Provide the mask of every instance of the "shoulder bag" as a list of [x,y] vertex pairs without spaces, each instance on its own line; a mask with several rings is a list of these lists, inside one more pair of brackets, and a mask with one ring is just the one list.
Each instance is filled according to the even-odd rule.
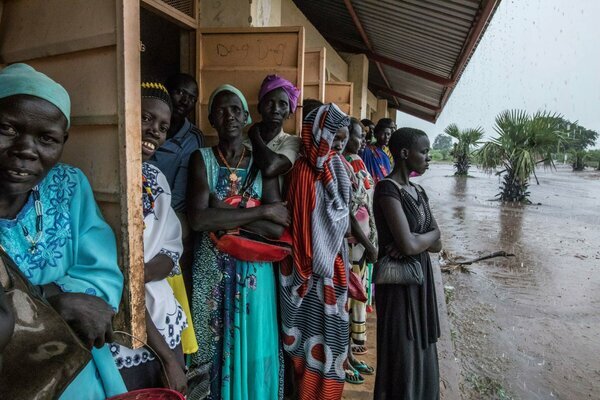
[[6,296],[6,303],[15,316],[15,329],[10,341],[2,353],[3,365],[0,374],[0,399],[20,399],[37,400],[58,398],[91,359],[91,355],[68,325],[39,292],[38,288],[31,284],[0,245],[0,281]]
[[[292,237],[287,227],[280,238],[276,239],[271,239],[241,227],[235,229],[223,231],[211,232],[210,236],[217,249],[222,252],[230,255],[239,260],[253,262],[263,261],[264,262],[275,262],[280,261],[291,254],[292,244]],[[240,208],[248,208],[260,206],[261,201],[251,197],[251,189],[258,172],[258,167],[252,165],[247,175],[243,186],[241,195],[235,195],[227,197],[224,201],[229,205]]]
[[[376,262],[375,284],[390,284],[413,285],[422,285],[424,280],[423,270],[420,261],[414,256],[403,256],[399,260],[386,255]],[[381,181],[391,181],[400,191],[404,190],[398,183],[391,179],[386,178]]]

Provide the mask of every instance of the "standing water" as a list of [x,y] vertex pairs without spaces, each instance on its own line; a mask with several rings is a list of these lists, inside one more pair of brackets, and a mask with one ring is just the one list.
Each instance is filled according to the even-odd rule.
[[494,200],[500,182],[497,176],[483,174],[473,167],[469,178],[454,177],[451,165],[432,165],[431,171],[414,180],[425,188],[443,236],[444,248],[456,258],[471,259],[500,250],[516,254],[510,258],[497,258],[472,264],[472,274],[456,273],[444,276],[445,284],[455,287],[448,304],[452,336],[461,368],[463,397],[469,399],[493,398],[546,399],[578,399],[599,398],[600,388],[600,171],[573,173],[568,167],[555,170],[537,170],[540,186],[533,181],[530,187],[532,205],[525,206],[504,204]]

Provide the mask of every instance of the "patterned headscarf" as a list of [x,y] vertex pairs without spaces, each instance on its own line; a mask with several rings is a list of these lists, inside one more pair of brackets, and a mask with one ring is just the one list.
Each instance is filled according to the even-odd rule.
[[70,109],[71,107],[70,98],[65,88],[44,74],[37,71],[29,65],[21,63],[17,63],[6,67],[0,71],[0,98],[4,98],[15,95],[28,95],[37,97],[45,100],[56,106],[63,114],[66,118],[67,122],[67,130],[70,126]]
[[350,118],[344,113],[333,102],[322,106],[314,110],[307,115],[303,122],[302,135],[304,150],[312,166],[317,170],[321,170],[325,167],[325,163],[331,158],[332,146],[337,130],[344,127],[349,127],[350,123]]
[[291,113],[295,112],[297,106],[297,102],[300,95],[300,90],[294,85],[289,81],[277,75],[268,75],[263,81],[259,93],[259,103],[266,94],[276,89],[281,88],[287,93],[289,100],[290,109]]
[[[308,114],[303,123],[302,137],[304,148],[304,156],[297,161],[292,172],[292,183],[288,192],[288,201],[292,206],[292,216],[294,223],[292,229],[294,240],[293,254],[296,263],[303,266],[303,274],[306,279],[312,272],[325,277],[332,277],[336,257],[341,253],[345,263],[347,256],[343,240],[348,225],[349,206],[351,195],[351,183],[342,159],[331,147],[338,129],[349,126],[351,120],[334,103],[322,106]],[[310,265],[299,260],[312,253]]]

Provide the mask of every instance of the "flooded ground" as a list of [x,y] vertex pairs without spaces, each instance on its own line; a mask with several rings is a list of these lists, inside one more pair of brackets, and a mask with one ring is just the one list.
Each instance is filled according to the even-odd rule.
[[530,185],[532,206],[505,205],[491,200],[498,191],[499,179],[479,172],[473,167],[471,178],[454,178],[452,166],[438,164],[416,181],[422,184],[428,193],[433,210],[443,233],[444,247],[456,257],[471,258],[501,250],[516,254],[513,258],[498,258],[473,264],[473,274],[444,275],[445,284],[454,287],[448,306],[453,340],[461,367],[463,397],[467,399],[496,398],[537,399],[578,399],[599,398],[600,388],[600,172],[572,173],[569,168],[560,168],[556,171],[538,171],[540,185]]

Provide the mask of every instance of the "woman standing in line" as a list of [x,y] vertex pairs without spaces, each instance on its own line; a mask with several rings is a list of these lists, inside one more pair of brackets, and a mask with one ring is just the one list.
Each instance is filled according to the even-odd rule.
[[[112,318],[120,303],[123,287],[123,277],[117,263],[117,252],[114,234],[103,218],[95,201],[91,186],[81,170],[59,162],[69,134],[71,102],[68,93],[61,85],[28,65],[17,63],[0,70],[0,243],[31,284],[39,286],[43,295],[91,351],[93,357],[62,393],[52,397],[63,399],[102,399],[125,392],[126,388],[111,356],[107,343],[112,341]],[[30,371],[32,380],[36,379],[35,371]],[[15,368],[6,364],[3,368]]]
[[393,121],[388,118],[382,118],[377,124],[374,129],[374,137],[376,140],[376,144],[368,144],[362,153],[361,156],[369,172],[376,183],[385,178],[392,170],[392,161],[389,155],[388,143],[393,130]]
[[162,372],[167,376],[170,388],[185,393],[187,385],[184,371],[185,367],[182,345],[182,333],[188,326],[186,315],[181,305],[177,300],[167,278],[181,275],[179,261],[183,248],[181,238],[181,225],[171,205],[171,190],[163,173],[155,166],[147,162],[164,142],[170,125],[172,104],[167,89],[159,82],[144,82],[141,86],[141,117],[142,181],[140,186],[142,202],[144,227],[143,235],[144,247],[144,266],[147,340],[151,350],[146,348],[132,349],[117,343],[111,343],[111,352],[129,391],[145,388],[164,387],[167,382],[162,382]]
[[341,399],[345,378],[344,365],[348,351],[347,273],[349,266],[348,252],[344,238],[349,230],[349,208],[351,196],[350,180],[340,155],[336,152],[347,139],[350,120],[335,104],[326,104],[310,112],[304,119],[302,137],[304,154],[296,162],[293,169],[287,198],[292,214],[293,257],[282,261],[280,271],[280,301],[284,350],[290,358],[293,365],[296,391],[300,400],[322,399]]
[[[350,256],[352,264],[352,269],[361,279],[368,294],[371,281],[368,264],[377,261],[377,234],[372,209],[372,203],[374,188],[373,180],[358,153],[366,143],[364,127],[357,118],[351,118],[349,138],[344,150],[344,156],[350,167],[353,178],[353,191],[351,213],[350,217],[352,236],[350,242]],[[354,357],[356,355],[366,354],[366,312],[367,303],[358,301],[350,298],[351,321],[350,326],[350,346],[348,354],[349,370],[346,374],[346,381],[352,383],[362,383],[362,374],[371,376],[374,372],[372,367]]]
[[[380,181],[376,186],[374,200],[374,213],[377,227],[379,244],[379,260],[388,255],[394,258],[413,256],[419,261],[423,270],[424,280],[423,285],[376,284],[377,304],[377,372],[374,399],[381,400],[401,399],[406,400],[434,400],[439,398],[439,375],[436,343],[440,333],[434,281],[431,261],[428,253],[441,251],[440,231],[429,207],[427,195],[421,187],[410,182],[409,174],[414,171],[422,174],[427,170],[430,159],[429,153],[430,147],[429,140],[423,131],[410,128],[402,128],[394,132],[390,140],[390,148],[396,162],[394,169],[387,179]],[[378,265],[375,269],[375,281],[377,282]]]
[[[239,260],[218,250],[210,237],[210,232],[231,230],[242,227],[272,238],[279,238],[289,223],[289,214],[284,203],[280,202],[277,177],[264,179],[259,172],[253,173],[253,153],[243,145],[242,129],[251,122],[246,99],[238,89],[230,85],[222,85],[213,92],[209,100],[209,120],[218,133],[219,143],[213,147],[201,149],[191,155],[188,179],[188,219],[193,230],[201,233],[194,256],[192,310],[199,350],[192,358],[192,369],[200,369],[208,364],[210,379],[210,399],[257,399],[273,400],[282,397],[282,377],[275,277],[272,262],[251,262]],[[226,198],[243,194],[250,193],[251,198],[261,200],[262,205],[251,208],[235,208],[225,203]]]

